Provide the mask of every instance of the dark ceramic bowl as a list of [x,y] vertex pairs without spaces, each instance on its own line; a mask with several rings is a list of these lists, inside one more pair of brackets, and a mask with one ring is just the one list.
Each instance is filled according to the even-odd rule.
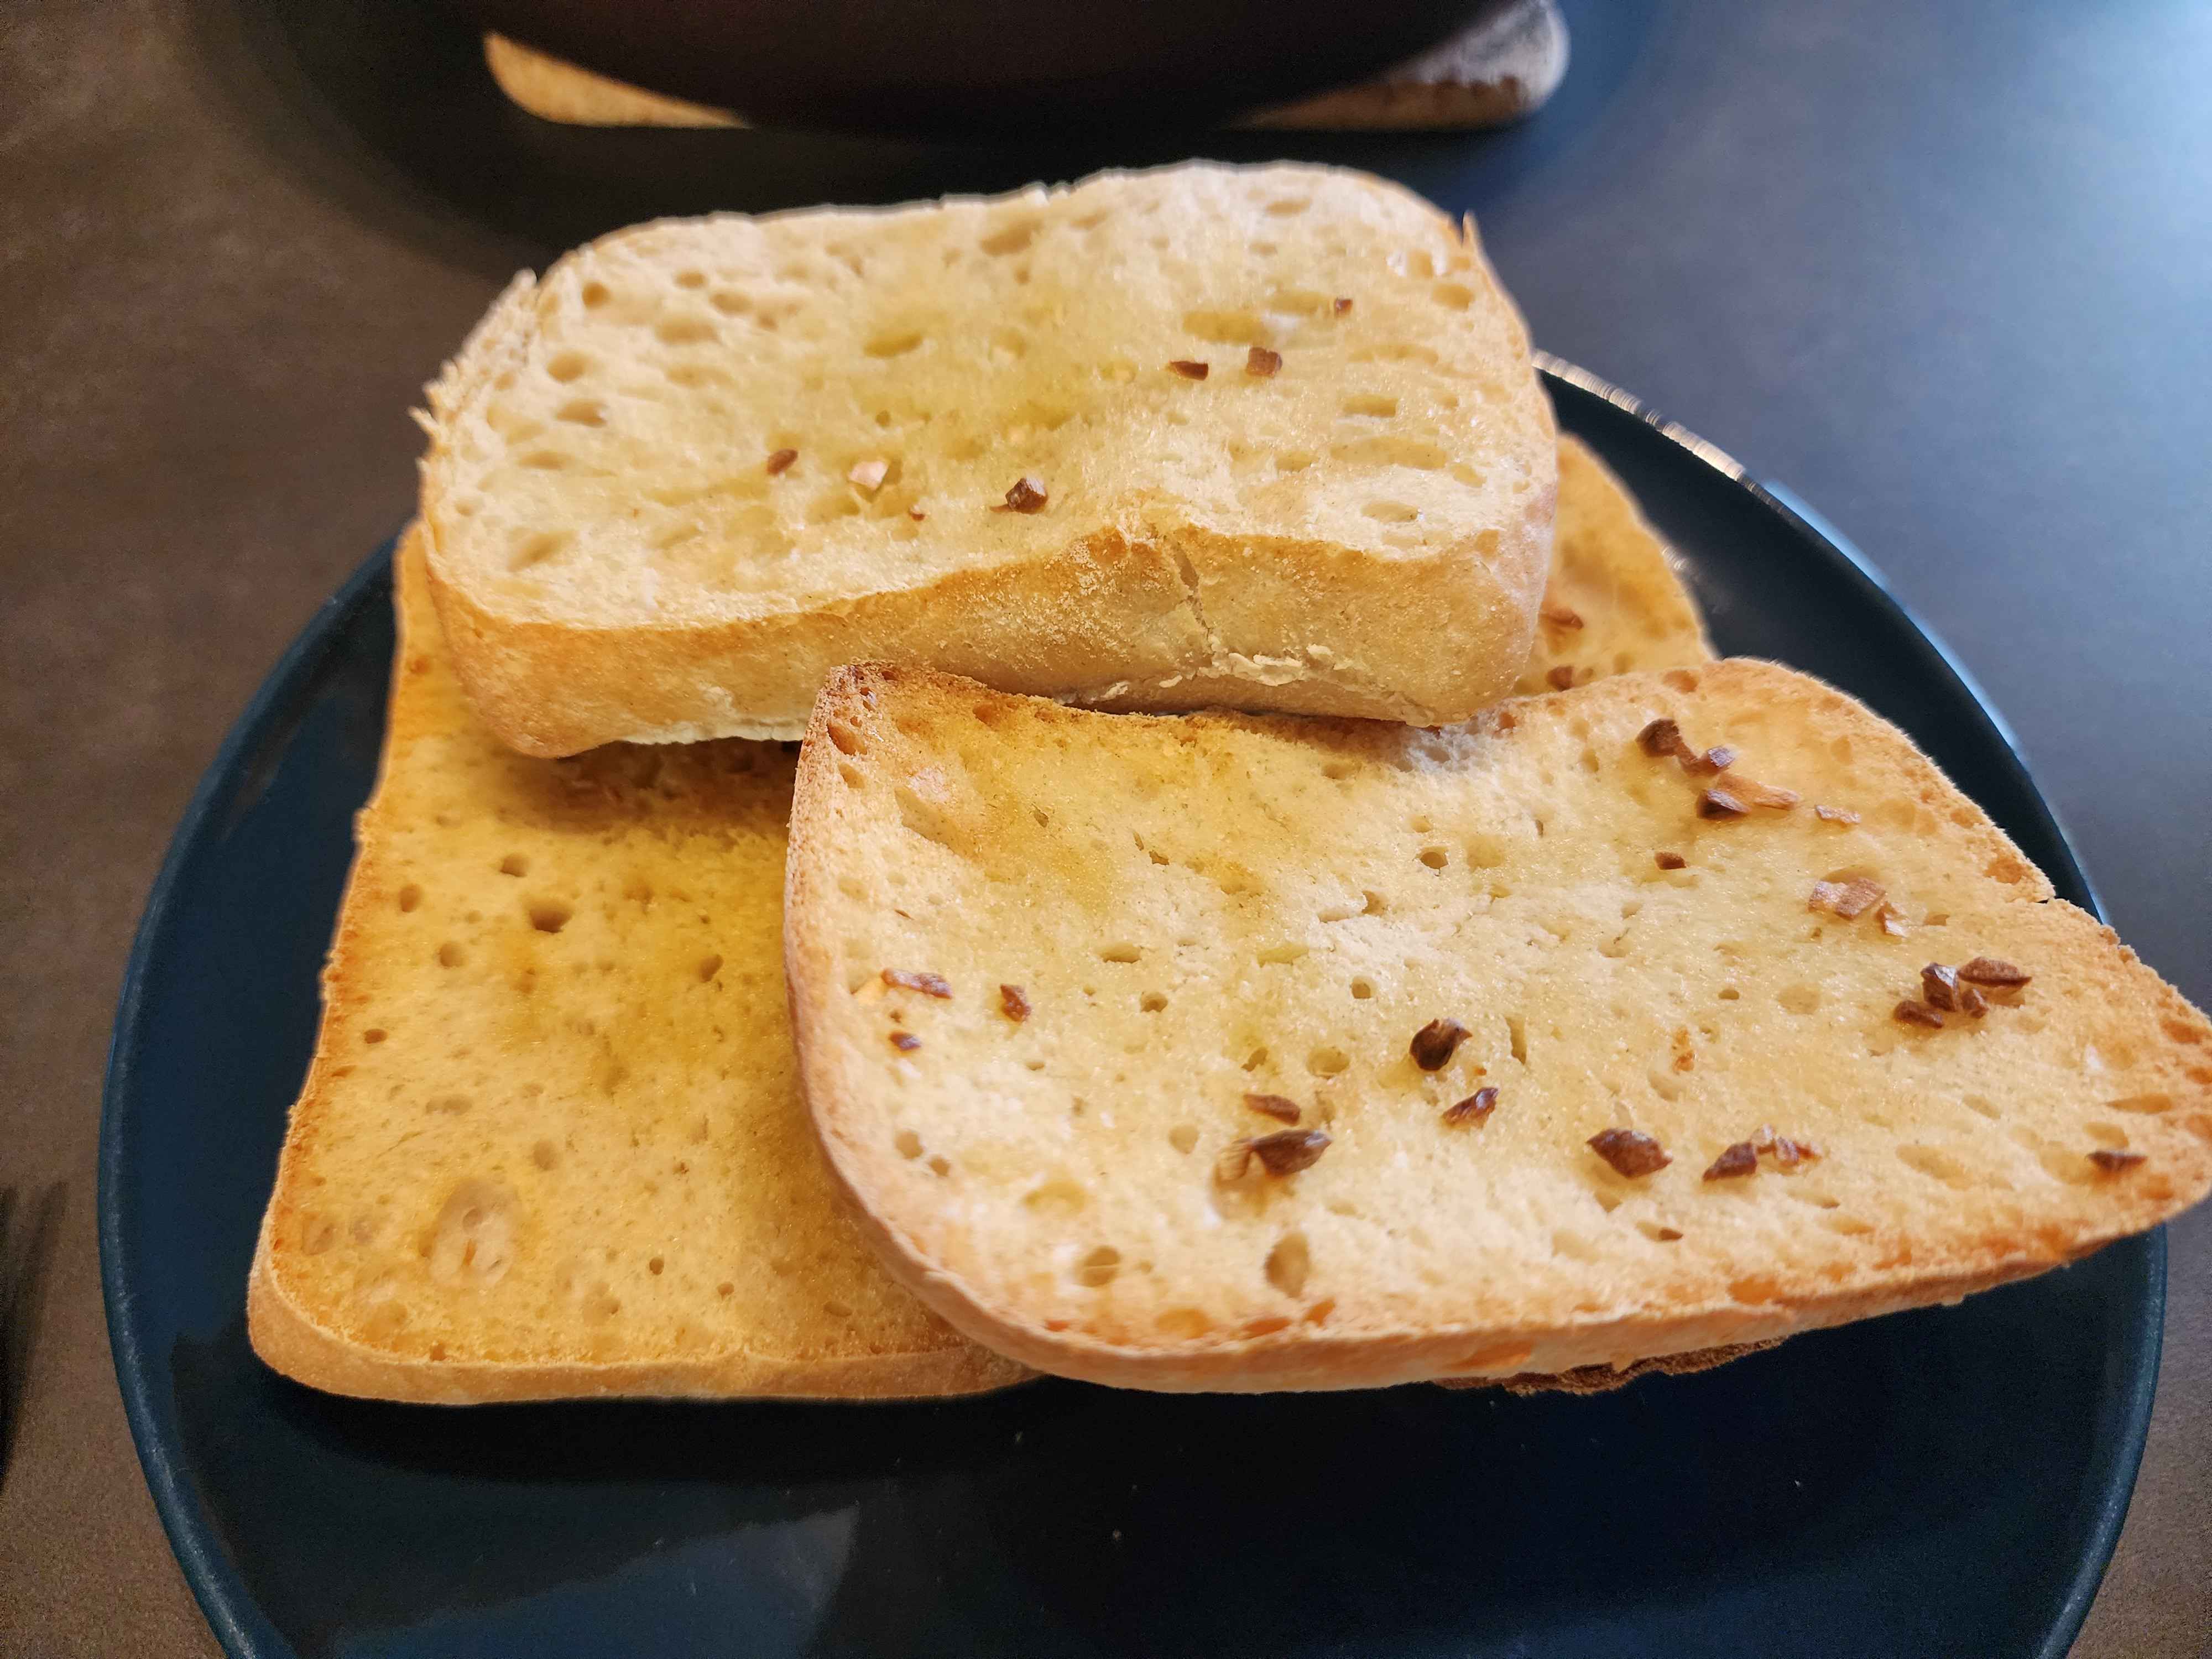
[[975,132],[1072,129],[1131,123],[1202,127],[1248,110],[1356,81],[1425,49],[1498,4],[1491,0],[463,0],[484,27],[628,82],[741,112],[756,124],[869,131]]

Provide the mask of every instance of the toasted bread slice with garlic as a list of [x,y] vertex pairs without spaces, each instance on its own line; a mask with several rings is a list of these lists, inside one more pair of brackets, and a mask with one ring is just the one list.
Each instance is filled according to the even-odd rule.
[[837,675],[819,699],[799,769],[786,908],[787,954],[805,1094],[830,1162],[894,1271],[957,1328],[1028,1366],[1102,1382],[1164,1389],[1322,1389],[1626,1367],[1954,1298],[2065,1262],[2195,1203],[2212,1180],[2212,1026],[2092,918],[2062,900],[2006,837],[1894,728],[1828,686],[1775,665],[1733,659],[1512,702],[1455,730],[1236,715],[1119,718],[1000,694],[943,673],[866,665]]
[[1185,708],[1215,703],[1436,722],[1462,719],[1510,692],[1528,653],[1552,538],[1554,431],[1520,320],[1466,224],[1380,179],[1328,167],[1190,165],[981,200],[659,222],[607,236],[510,287],[430,391],[422,499],[434,593],[460,678],[493,732],[525,752],[559,756],[605,742],[799,736],[822,680],[843,663],[877,657],[952,669],[1018,690],[1120,708]]

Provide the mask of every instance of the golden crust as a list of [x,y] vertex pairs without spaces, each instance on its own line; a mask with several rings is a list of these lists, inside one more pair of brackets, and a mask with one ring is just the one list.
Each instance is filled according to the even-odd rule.
[[[1585,1367],[1554,1376],[1527,1373],[1504,1379],[1496,1384],[1515,1394],[1528,1395],[1557,1392],[1585,1395],[1612,1392],[1645,1375],[1693,1375],[1778,1346],[1778,1340],[1646,1358],[1619,1368],[1610,1365]],[[1440,1380],[1440,1386],[1456,1388],[1485,1386],[1471,1380]]]
[[[1379,588],[1371,563],[1319,544],[1240,547],[1197,535],[1142,542],[1105,532],[1040,561],[951,573],[929,586],[859,596],[836,611],[771,616],[677,630],[639,626],[594,628],[502,616],[432,569],[432,589],[460,677],[480,716],[501,740],[523,753],[553,757],[578,752],[622,730],[635,742],[682,743],[722,736],[793,739],[803,732],[813,688],[845,663],[862,658],[922,662],[1017,691],[1124,709],[1189,708],[1227,698],[1287,709],[1427,724],[1493,702],[1510,684],[1486,665],[1526,654],[1533,627],[1524,608],[1498,590],[1488,565],[1470,556],[1401,562]],[[1202,571],[1198,589],[1218,611],[1225,639],[1330,636],[1328,657],[1276,663],[1244,657],[1236,672],[1207,672],[1208,646],[1184,570]],[[1438,701],[1426,704],[1400,690],[1372,665],[1413,661]]]
[[965,1344],[903,1354],[799,1359],[730,1352],[702,1360],[651,1356],[612,1360],[575,1358],[529,1362],[402,1354],[337,1329],[288,1285],[265,1220],[247,1285],[248,1332],[255,1353],[273,1370],[325,1393],[408,1403],[468,1405],[612,1397],[718,1400],[756,1399],[901,1401],[988,1393],[1028,1380],[1029,1372],[995,1355]]

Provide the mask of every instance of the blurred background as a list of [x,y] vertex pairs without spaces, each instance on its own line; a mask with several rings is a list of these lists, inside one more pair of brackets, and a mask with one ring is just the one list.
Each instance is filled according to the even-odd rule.
[[[1539,345],[1621,385],[1816,506],[1877,562],[2008,716],[2122,935],[2200,1005],[2212,1003],[2212,733],[2202,690],[2212,678],[2212,7],[1967,0],[1910,8],[1844,0],[1562,0],[1551,66],[1453,106],[1492,130],[1348,131],[1220,123],[1370,77],[1508,7],[1089,7],[1079,34],[1002,0],[963,11],[981,36],[935,35],[888,3],[788,8],[842,31],[827,58],[786,29],[726,52],[637,47],[645,22],[728,19],[722,8],[635,4],[607,67],[787,124],[772,128],[579,125],[526,113],[491,76],[479,14],[427,0],[14,1],[0,19],[0,990],[9,1038],[0,1054],[0,1653],[216,1652],[165,1546],[122,1419],[100,1316],[92,1174],[100,1061],[130,933],[171,829],[221,737],[286,642],[411,508],[419,390],[508,276],[603,230],[659,214],[902,199],[1202,156],[1337,161],[1393,175],[1453,211],[1471,210]],[[2076,1652],[2096,1658],[2212,1654],[2212,1215],[2176,1225],[2158,1414],[2120,1550]],[[506,4],[484,13],[512,33],[589,54],[589,8]],[[1444,94],[1370,95],[1365,119]]]

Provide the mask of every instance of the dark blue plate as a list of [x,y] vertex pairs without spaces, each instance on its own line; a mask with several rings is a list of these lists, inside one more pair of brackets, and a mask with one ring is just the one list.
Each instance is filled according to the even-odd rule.
[[[1529,1397],[1414,1387],[1341,1395],[1168,1398],[1048,1381],[983,1401],[919,1406],[590,1404],[453,1410],[346,1401],[289,1385],[258,1364],[244,1337],[243,1284],[285,1120],[315,1036],[318,975],[350,853],[350,817],[373,782],[392,647],[387,548],[345,585],[279,665],[199,787],[153,893],[124,987],[107,1082],[101,1153],[100,1243],[112,1346],[131,1422],[158,1508],[199,1602],[232,1655],[2063,1655],[2082,1619],[2119,1528],[2142,1444],[2157,1365],[2165,1264],[2162,1235],[2126,1241],[2077,1266],[1966,1302],[1811,1335],[1701,1376],[1647,1379],[1604,1398]],[[1551,365],[1562,423],[1595,445],[1687,559],[1719,646],[1800,665],[1858,695],[1914,735],[2077,903],[2093,896],[2005,731],[1962,673],[1852,550],[1802,506],[1577,370]]]

